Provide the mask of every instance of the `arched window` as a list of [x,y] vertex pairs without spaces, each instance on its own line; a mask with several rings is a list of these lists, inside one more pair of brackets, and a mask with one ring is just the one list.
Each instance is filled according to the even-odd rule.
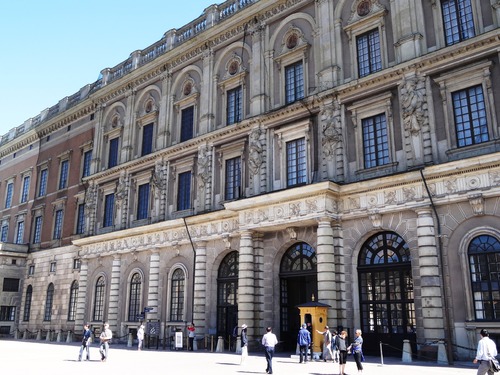
[[104,321],[104,310],[105,284],[105,280],[103,276],[100,276],[97,281],[95,287],[94,304],[93,317],[93,321]]
[[46,299],[44,317],[44,321],[51,321],[52,307],[53,305],[54,287],[53,283],[50,283],[47,289]]
[[129,306],[128,313],[128,321],[139,321],[139,315],[142,311],[141,310],[141,289],[142,279],[140,273],[134,273],[131,279],[130,284]]
[[296,244],[289,248],[282,258],[281,263],[280,270],[280,274],[283,275],[290,272],[294,273],[298,271],[316,271],[316,255],[315,251],[311,246],[306,243],[301,242]]
[[[361,312],[361,328],[365,337],[370,337],[374,344],[383,341],[389,343],[394,347],[400,347],[404,338],[414,342],[416,325],[410,250],[404,239],[394,232],[381,232],[369,238],[362,246],[358,260],[358,264]],[[376,344],[371,348],[367,348],[375,350]]]
[[238,294],[238,273],[239,275],[238,264],[239,261],[238,252],[233,251],[224,258],[219,267],[217,285],[218,289],[217,298],[217,325],[218,335],[225,337],[231,333],[237,324],[238,316],[237,298]]
[[24,312],[23,321],[29,321],[30,317],[31,306],[32,300],[32,296],[33,290],[32,285],[30,285],[27,287],[25,299]]
[[171,283],[171,289],[170,312],[170,321],[183,321],[184,313],[184,302],[185,276],[184,272],[181,268],[177,268],[172,274]]
[[475,316],[477,320],[500,320],[500,314],[500,243],[498,239],[489,235],[481,235],[474,238],[470,243],[468,249],[471,283],[474,302]]
[[68,321],[75,321],[76,319],[76,310],[79,285],[78,281],[74,280],[71,286],[70,293],[70,298],[68,312]]

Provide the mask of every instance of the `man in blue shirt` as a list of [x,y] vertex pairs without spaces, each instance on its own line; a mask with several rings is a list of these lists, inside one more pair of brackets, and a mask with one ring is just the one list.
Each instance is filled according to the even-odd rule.
[[299,346],[300,356],[300,363],[307,363],[307,350],[311,343],[311,336],[307,328],[306,324],[302,324],[302,326],[298,333],[297,342]]

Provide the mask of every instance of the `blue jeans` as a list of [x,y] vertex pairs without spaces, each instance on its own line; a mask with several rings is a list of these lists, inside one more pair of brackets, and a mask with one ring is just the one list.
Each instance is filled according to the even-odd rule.
[[308,345],[299,345],[300,363],[305,362],[307,362],[307,357]]
[[108,342],[102,342],[99,349],[101,356],[101,360],[106,360],[108,356],[109,346]]
[[265,355],[267,363],[266,371],[268,374],[272,374],[273,373],[272,366],[272,361],[274,353],[274,347],[267,347],[266,345],[265,350]]
[[89,354],[90,343],[86,344],[88,345],[81,345],[79,353],[78,360],[81,361],[82,357],[82,355],[85,349],[86,349],[87,352],[86,357],[87,360],[90,360],[90,352]]

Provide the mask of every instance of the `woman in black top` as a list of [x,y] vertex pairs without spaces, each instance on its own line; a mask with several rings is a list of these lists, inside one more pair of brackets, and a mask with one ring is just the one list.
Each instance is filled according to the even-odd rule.
[[347,359],[347,350],[346,341],[347,333],[344,329],[340,334],[337,335],[335,340],[336,340],[337,349],[339,350],[339,373],[340,375],[344,375],[345,366]]

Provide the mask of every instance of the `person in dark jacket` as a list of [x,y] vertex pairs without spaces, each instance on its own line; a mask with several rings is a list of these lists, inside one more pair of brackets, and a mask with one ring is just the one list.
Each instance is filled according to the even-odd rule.
[[302,326],[298,333],[297,342],[299,346],[300,358],[300,363],[307,363],[307,355],[308,347],[310,346],[311,342],[311,336],[307,328],[306,324],[302,324]]
[[79,353],[78,361],[81,361],[84,350],[86,350],[86,360],[89,361],[90,359],[90,355],[89,348],[90,350],[91,337],[92,333],[89,327],[90,326],[86,324],[85,326],[84,324],[84,330],[83,335],[82,342]]
[[247,325],[243,324],[241,328],[241,332],[240,336],[241,340],[241,360],[240,364],[243,365],[245,361],[248,356],[248,344],[247,329]]
[[345,366],[347,359],[347,350],[346,341],[347,333],[344,329],[336,337],[336,344],[337,348],[339,351],[339,374],[341,375],[345,375]]

